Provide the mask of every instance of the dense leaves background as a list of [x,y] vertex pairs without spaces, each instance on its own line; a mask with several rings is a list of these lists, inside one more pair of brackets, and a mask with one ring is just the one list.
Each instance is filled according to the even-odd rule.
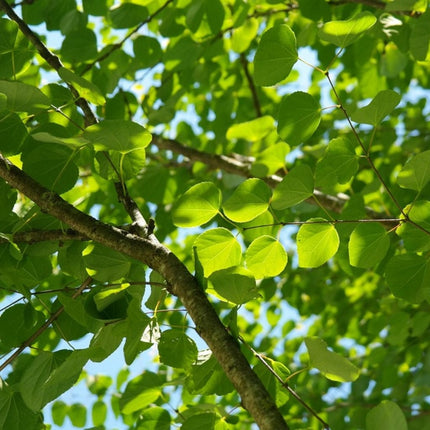
[[[58,426],[110,428],[106,417],[114,415],[125,429],[202,429],[252,428],[254,421],[265,429],[266,400],[236,382],[234,365],[225,365],[238,343],[290,429],[416,429],[430,427],[430,364],[429,341],[430,159],[428,126],[430,13],[425,0],[359,1],[130,0],[38,0],[13,3],[0,0],[0,40],[0,252],[0,350],[2,357],[0,388],[0,428],[42,429],[48,420]],[[89,361],[101,363],[120,347],[126,364],[149,361],[156,350],[156,364],[135,377],[120,367],[108,375],[88,376],[83,369]],[[186,283],[196,281],[234,340],[231,348],[203,325],[205,302],[186,295]],[[93,404],[66,403],[59,397],[81,378],[86,378]],[[99,223],[71,210],[54,193],[83,213],[94,216]],[[159,242],[164,243],[186,266],[167,256]],[[256,405],[250,407],[245,395],[255,398]],[[135,251],[118,237],[135,244]],[[213,355],[199,336],[212,346]]]

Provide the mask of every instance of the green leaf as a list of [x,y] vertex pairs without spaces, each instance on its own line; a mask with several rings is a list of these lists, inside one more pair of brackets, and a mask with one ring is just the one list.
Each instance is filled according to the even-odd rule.
[[264,33],[257,48],[254,60],[254,76],[256,84],[262,86],[269,86],[274,85],[287,77],[298,58],[295,34],[288,25],[280,24],[271,28]]
[[84,427],[87,419],[87,410],[85,406],[81,403],[75,403],[70,406],[70,407],[67,414],[73,426],[78,427]]
[[34,54],[34,51],[30,42],[26,36],[20,31],[17,24],[11,20],[2,18],[0,21],[0,33],[2,36],[0,40],[0,79],[5,79],[13,77],[24,68],[29,66],[29,62]]
[[258,19],[250,18],[245,21],[241,27],[234,29],[233,34],[231,40],[231,44],[232,50],[238,53],[241,53],[246,51],[251,43],[257,35],[258,31]]
[[[289,399],[289,395],[286,389],[281,385],[279,381],[268,368],[265,364],[259,361],[253,369],[267,390],[270,394],[275,400],[278,407],[283,406]],[[270,357],[263,357],[268,366],[271,367],[280,378],[285,381],[291,373],[287,367],[282,363],[269,358]]]
[[109,12],[109,17],[113,28],[120,29],[135,27],[145,21],[148,16],[148,9],[145,7],[135,3],[127,2],[128,3],[116,4]]
[[159,340],[158,347],[161,362],[166,365],[176,368],[188,369],[196,362],[198,352],[197,347],[194,341],[182,331],[177,329],[173,329],[162,332]]
[[105,120],[97,124],[87,127],[83,133],[83,137],[92,143],[96,150],[102,151],[111,150],[116,151],[122,154],[127,154],[134,151],[138,151],[148,146],[152,138],[151,134],[142,126],[134,122],[122,120]]
[[405,255],[394,256],[388,263],[385,270],[386,281],[392,292],[395,296],[406,300],[412,303],[420,303],[425,300],[430,300],[430,265],[427,259],[422,256],[410,254],[403,254]]
[[209,280],[213,287],[208,289],[209,292],[213,292],[222,299],[234,304],[242,304],[247,302],[258,296],[255,279],[252,273],[248,270],[240,266],[236,266],[216,271],[209,276]]
[[42,185],[51,190],[61,194],[73,188],[78,178],[79,172],[77,167],[73,160],[75,154],[68,148],[55,144],[46,144],[35,145],[22,153],[23,170]]
[[407,430],[408,428],[407,422],[403,413],[399,406],[395,403],[391,401],[387,400],[383,400],[379,405],[373,408],[367,413],[366,418],[366,430],[378,430],[382,429],[399,430]]
[[372,13],[367,11],[360,13],[348,20],[326,22],[319,31],[318,35],[320,39],[333,44],[341,48],[344,48],[356,41],[376,23],[377,19]]
[[172,209],[172,219],[174,224],[180,227],[193,227],[202,225],[209,221],[218,214],[221,203],[221,192],[212,182],[203,182],[193,186],[180,197]]
[[279,142],[266,148],[262,151],[258,153],[256,158],[251,167],[251,173],[255,176],[262,178],[269,176],[275,173],[281,169],[286,170],[286,157],[290,151],[289,145],[283,142]]
[[213,272],[230,267],[239,265],[241,260],[242,254],[241,246],[231,232],[224,228],[216,228],[207,231],[198,236],[194,243],[199,259],[201,265],[203,266],[204,274],[207,278]]
[[369,104],[357,110],[351,115],[351,119],[356,122],[377,126],[385,117],[391,113],[401,100],[401,96],[397,93],[391,90],[384,90],[379,92]]
[[142,374],[129,381],[125,390],[119,401],[120,410],[125,414],[130,414],[134,412],[144,410],[149,405],[157,400],[162,393],[162,383],[161,378],[156,374],[145,370]]
[[198,0],[192,2],[188,10],[186,17],[186,24],[194,34],[198,30],[203,20],[203,17],[206,16],[206,19],[212,34],[217,34],[221,28],[224,20],[225,13],[223,5],[220,0]]
[[127,275],[131,267],[131,263],[130,259],[121,253],[96,243],[97,244],[90,244],[83,252],[83,256],[85,264],[86,265],[88,274],[101,282],[105,282],[119,280]]
[[168,411],[161,407],[152,405],[151,407],[143,411],[140,415],[139,419],[136,424],[135,430],[171,430],[171,417]]
[[430,13],[427,9],[427,12],[420,16],[415,20],[411,24],[411,33],[409,39],[410,52],[416,60],[425,61],[428,52],[430,39],[430,35],[428,30],[430,23]]
[[72,351],[60,350],[53,353],[47,352],[42,352],[36,357],[25,371],[20,382],[20,388],[21,394],[27,406],[34,411],[38,411],[51,401],[70,388],[77,380],[84,366],[88,360],[88,350],[76,350]]
[[305,340],[305,344],[308,350],[311,366],[316,368],[327,378],[334,381],[343,382],[347,382],[354,381],[358,378],[360,371],[358,368],[345,358],[338,354],[327,349],[327,344],[322,339],[315,337],[307,337]]
[[[124,347],[124,357],[127,365],[131,365],[138,355],[141,352],[152,346],[152,343],[142,341],[143,334],[148,327],[152,320],[145,314],[141,311],[141,300],[134,298],[128,307],[127,311],[126,328],[125,335],[126,339]],[[143,289],[141,293],[143,294]]]
[[73,85],[77,90],[81,96],[91,103],[98,105],[103,105],[106,101],[103,95],[98,87],[91,82],[77,75],[71,71],[63,67],[61,67],[58,71],[59,76],[66,82]]
[[[297,236],[297,248],[300,267],[308,268],[312,268],[320,266],[326,262],[336,254],[340,243],[338,234],[333,224],[322,218],[313,218],[308,220],[309,224],[305,224],[300,227]],[[311,223],[316,221],[321,223]],[[328,223],[323,223],[325,221]]]
[[81,28],[81,29],[72,31],[65,36],[61,48],[61,55],[64,60],[71,63],[79,63],[90,60],[95,59],[97,55],[97,37],[93,30],[86,28]]
[[37,113],[48,108],[50,105],[50,100],[36,87],[17,81],[8,81],[0,80],[0,93],[6,94],[7,100],[7,109],[13,112],[20,112]]
[[269,202],[272,194],[268,185],[260,179],[256,178],[246,180],[238,186],[228,200],[223,205],[223,211],[228,218],[235,222],[247,222],[252,220],[266,211],[269,206]]
[[253,142],[256,142],[262,139],[270,133],[274,128],[274,120],[272,116],[266,115],[250,121],[245,122],[232,125],[228,130],[226,136],[228,140],[237,139],[242,139]]
[[154,66],[162,60],[163,52],[159,42],[156,38],[152,37],[144,36],[140,36],[133,40],[133,51],[136,59],[139,63],[141,68],[149,68]]
[[225,395],[235,390],[232,384],[225,374],[220,365],[214,356],[210,353],[210,357],[203,362],[192,366],[190,375],[187,379],[187,389],[191,394],[208,395],[215,394],[219,396]]
[[57,425],[58,426],[62,426],[67,415],[67,414],[69,407],[62,401],[56,401],[52,404],[51,411],[53,423]]
[[105,423],[107,416],[108,411],[107,406],[105,402],[101,400],[98,400],[93,404],[91,413],[92,419],[93,424],[96,426],[101,426]]
[[353,177],[357,170],[359,165],[358,160],[354,147],[348,139],[343,137],[333,139],[330,141],[324,157],[319,160],[315,171],[316,185],[323,189],[329,189],[339,183],[344,185]]
[[253,241],[249,246],[246,252],[245,259],[247,267],[254,275],[256,279],[261,279],[267,277],[271,277],[279,275],[284,269],[288,260],[288,256],[284,248],[279,241],[270,236],[261,236]]
[[114,286],[106,287],[100,290],[100,292],[96,293],[93,298],[97,309],[100,313],[113,303],[117,301],[120,297],[124,296],[126,291],[129,286],[129,283],[124,283],[118,286]]
[[18,346],[32,335],[44,322],[45,318],[43,313],[35,310],[31,304],[25,304],[19,303],[9,307],[3,311],[0,317],[0,338],[3,346],[12,347],[16,347]]
[[276,210],[284,210],[301,202],[309,197],[313,194],[314,186],[313,173],[310,167],[305,164],[301,164],[291,169],[291,170],[275,188],[271,205]]
[[206,14],[208,23],[211,30],[212,34],[217,34],[221,30],[224,20],[225,16],[225,12],[223,4],[220,0],[205,0]]
[[376,265],[385,257],[390,245],[390,240],[387,232],[381,224],[373,223],[364,223],[358,225],[351,234],[348,246],[350,262],[352,266],[363,268],[370,268]]
[[[404,222],[396,229],[396,233],[401,237],[405,247],[408,251],[415,252],[425,252],[430,250],[430,236],[425,232],[408,222]],[[416,201],[412,204],[407,206],[403,211],[408,214],[409,219],[425,229],[430,231],[430,201]]]
[[[85,310],[92,318],[107,322],[111,322],[127,318],[127,311],[130,300],[130,296],[126,289],[117,294],[113,293],[106,298],[102,295],[102,299],[97,302],[96,301],[98,294],[103,293],[104,286],[99,286],[91,289],[90,293],[86,295],[85,306]],[[98,309],[97,303],[101,309]]]
[[20,393],[11,388],[4,383],[0,378],[0,428],[10,430],[22,430],[33,429],[42,430],[41,423],[43,420],[41,414],[31,411],[23,401]]
[[404,188],[420,191],[426,186],[430,179],[430,150],[418,154],[412,158],[408,161],[406,163],[400,172],[398,176],[397,181],[400,186]]
[[321,109],[319,105],[310,94],[298,91],[284,97],[281,103],[278,118],[278,125],[277,129],[279,136],[291,146],[296,146],[310,138],[318,127],[321,119]]
[[219,417],[216,413],[210,412],[201,412],[194,415],[189,416],[184,422],[181,427],[181,430],[199,430],[203,429],[210,430],[216,430],[215,424],[219,421]]

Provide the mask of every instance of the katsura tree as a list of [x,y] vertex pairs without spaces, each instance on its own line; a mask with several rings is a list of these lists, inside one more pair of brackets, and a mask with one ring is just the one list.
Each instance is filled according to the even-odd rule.
[[[426,0],[264,0],[24,0],[16,3],[0,0],[0,369],[0,427],[9,430],[66,427],[152,429],[323,429],[410,430],[430,427],[430,135],[429,131],[430,17]],[[83,378],[87,380],[89,401],[68,403],[61,396]],[[103,362],[118,349],[123,350],[118,369],[104,369]],[[90,362],[101,364],[97,376],[84,371]],[[127,369],[139,364],[137,376]]]

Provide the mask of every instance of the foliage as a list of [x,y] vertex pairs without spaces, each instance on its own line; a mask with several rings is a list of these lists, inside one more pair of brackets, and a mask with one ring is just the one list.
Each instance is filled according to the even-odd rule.
[[[428,332],[430,324],[430,165],[429,136],[430,16],[426,0],[357,1],[339,0],[248,1],[240,0],[39,0],[16,3],[0,0],[0,259],[1,339],[0,428],[20,430],[50,428],[48,423],[69,428],[112,428],[114,421],[129,429],[246,429],[257,423],[261,429],[414,429],[430,427],[430,356]],[[107,375],[88,375],[84,369],[88,362],[101,363],[121,347],[126,366],[141,362],[142,373],[134,374],[120,366]],[[85,378],[93,403],[67,403],[62,394]],[[148,350],[156,351],[157,360],[144,368],[151,356]]]

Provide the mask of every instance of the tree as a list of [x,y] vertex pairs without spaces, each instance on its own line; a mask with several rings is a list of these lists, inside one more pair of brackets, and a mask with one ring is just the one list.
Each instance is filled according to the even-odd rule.
[[[263,429],[416,429],[430,426],[430,358],[428,332],[430,324],[430,159],[428,125],[430,11],[425,0],[303,0],[283,1],[203,0],[63,0],[24,0],[18,4],[0,0],[0,295],[4,304],[0,318],[1,355],[0,427],[10,429],[43,429],[48,415],[61,427],[69,418],[74,426],[104,428],[108,404],[129,429],[223,429],[252,428],[253,422]],[[93,405],[64,404],[60,396],[78,381],[87,362],[102,362],[121,346],[126,366],[142,358],[154,344],[158,349],[157,373],[148,370],[133,378],[119,368],[115,384],[109,375],[89,379]],[[78,339],[88,339],[87,346],[76,348]]]

